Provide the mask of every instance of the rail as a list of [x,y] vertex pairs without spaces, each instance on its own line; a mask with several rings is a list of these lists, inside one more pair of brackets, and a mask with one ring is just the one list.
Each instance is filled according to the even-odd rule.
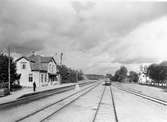
[[133,90],[129,90],[121,87],[119,86],[115,86],[115,85],[113,86],[121,90],[129,93],[142,98],[148,100],[162,105],[167,106],[167,101],[162,100],[154,97],[143,94]]
[[100,84],[101,83],[97,83],[95,86],[94,84],[83,89],[70,95],[55,102],[39,109],[29,114],[28,114],[25,116],[17,120],[16,122],[19,122],[34,116],[40,112],[45,110],[55,105],[68,99],[71,97],[72,97],[78,94],[79,93],[84,92],[82,91],[89,90],[85,92],[80,95],[80,96],[66,104],[57,110],[45,117],[40,121],[42,122],[46,120],[62,109],[70,104],[81,97],[82,96],[86,94],[87,93],[92,90]]

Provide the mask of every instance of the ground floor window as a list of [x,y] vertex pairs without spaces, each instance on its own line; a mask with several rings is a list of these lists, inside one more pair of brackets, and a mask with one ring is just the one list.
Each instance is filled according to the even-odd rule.
[[43,82],[43,74],[41,74],[41,82]]
[[57,81],[57,79],[56,75],[49,75],[49,81],[53,82],[51,81]]
[[31,74],[29,74],[29,82],[32,82],[33,80],[33,75]]
[[45,82],[47,82],[47,74],[45,74]]

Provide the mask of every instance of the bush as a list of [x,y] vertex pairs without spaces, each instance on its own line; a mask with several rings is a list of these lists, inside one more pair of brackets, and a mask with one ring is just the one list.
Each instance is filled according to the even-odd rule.
[[15,84],[11,85],[11,90],[14,91],[18,90],[22,88],[22,86],[18,84]]
[[139,78],[137,73],[133,71],[130,71],[129,76],[129,82],[138,82],[138,80]]
[[74,83],[78,81],[76,80],[83,80],[83,72],[82,71],[78,71],[70,68],[64,65],[60,66],[58,66],[59,72],[60,76],[61,74],[62,83]]

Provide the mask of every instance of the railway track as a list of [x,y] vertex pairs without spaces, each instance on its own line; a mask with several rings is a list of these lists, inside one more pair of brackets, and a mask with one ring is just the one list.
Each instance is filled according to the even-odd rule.
[[[97,121],[97,117],[99,113],[100,115],[99,111],[101,108],[102,107],[104,106],[100,106],[105,103],[102,103],[104,96],[105,95],[109,95],[109,94],[105,94],[106,88],[107,87],[106,85],[101,95],[97,108],[93,118],[92,122],[96,122]],[[106,120],[111,122],[113,122],[111,121],[118,122],[118,119],[116,109],[114,98],[114,97],[111,86],[108,86],[110,90],[110,94],[112,96],[110,96],[112,100],[112,106],[114,115],[113,116],[114,116],[114,120]],[[110,116],[112,116],[112,115],[111,113]]]
[[[98,83],[96,84],[94,86],[94,84],[81,90],[70,95],[54,103],[50,104],[35,111],[21,118],[20,118],[17,120],[15,121],[17,122],[25,121],[29,121],[33,120],[33,121],[35,120],[31,118],[34,118],[39,115],[41,115],[42,111],[43,112],[49,113],[44,115],[45,116],[41,116],[40,121],[41,122],[47,121],[47,120],[59,111],[61,110],[72,103],[78,99],[82,96],[85,95],[95,88],[102,83]],[[54,109],[54,111],[51,111],[50,113],[49,109],[52,109],[53,110],[54,107],[57,109]],[[63,103],[62,104],[62,105],[59,104]],[[57,104],[58,107],[56,107]]]
[[110,91],[112,99],[113,108],[114,110],[115,122],[118,122],[118,118],[116,110],[116,107],[114,99],[114,94],[113,94],[111,86],[110,87]]
[[104,96],[104,91],[105,93],[106,86],[105,86],[101,96],[100,99],[100,100],[97,107],[95,114],[93,118],[93,121],[91,122],[95,122],[96,120],[97,115],[99,111],[102,100]]
[[167,101],[165,101],[161,99],[156,98],[151,96],[146,95],[135,90],[123,88],[121,86],[113,85],[115,87],[122,91],[127,92],[134,95],[142,98],[153,102],[159,104],[166,106],[167,106]]

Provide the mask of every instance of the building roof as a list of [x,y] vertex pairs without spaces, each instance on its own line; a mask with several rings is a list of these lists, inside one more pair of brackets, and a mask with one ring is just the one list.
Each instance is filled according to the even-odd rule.
[[26,57],[24,56],[19,58],[19,59],[16,60],[16,62],[23,58],[24,58],[30,62],[31,70],[34,71],[47,71],[48,70],[48,66],[49,62],[54,61],[55,63],[56,65],[56,63],[53,57],[46,57],[38,55],[32,55],[28,57]]
[[22,59],[23,58],[29,61],[29,59],[27,57],[23,56],[19,58],[14,61],[16,62]]

